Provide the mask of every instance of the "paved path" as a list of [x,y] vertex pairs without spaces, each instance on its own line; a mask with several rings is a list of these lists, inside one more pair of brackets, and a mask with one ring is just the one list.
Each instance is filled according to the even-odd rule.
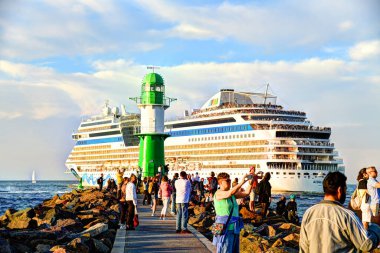
[[112,253],[137,252],[215,252],[215,248],[210,241],[189,225],[189,229],[193,234],[179,234],[175,233],[175,217],[167,217],[166,220],[160,220],[159,218],[162,206],[158,206],[156,213],[156,216],[152,217],[150,206],[142,206],[140,197],[139,202],[138,209],[140,225],[136,230],[132,231],[119,230],[118,229],[113,248]]

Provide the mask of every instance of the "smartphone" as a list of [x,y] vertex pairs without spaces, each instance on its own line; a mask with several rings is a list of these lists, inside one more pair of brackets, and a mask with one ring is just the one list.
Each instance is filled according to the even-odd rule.
[[249,180],[253,179],[253,174],[252,176],[251,174],[247,176],[248,181]]

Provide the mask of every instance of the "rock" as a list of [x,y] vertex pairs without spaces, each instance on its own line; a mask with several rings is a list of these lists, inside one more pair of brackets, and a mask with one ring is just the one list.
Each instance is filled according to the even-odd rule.
[[92,239],[94,244],[94,246],[97,250],[97,252],[102,253],[107,253],[111,250],[101,241],[96,239]]
[[119,212],[119,205],[117,204],[110,206],[110,209],[116,212]]
[[29,247],[22,243],[14,243],[11,245],[13,249],[12,252],[32,252],[32,251]]
[[284,245],[284,244],[283,240],[279,238],[280,239],[278,239],[273,243],[272,247],[279,247]]
[[79,237],[81,238],[76,238],[71,241],[67,246],[74,251],[77,252],[89,253],[90,252],[90,248],[86,245],[89,241],[89,238],[83,237]]
[[59,219],[61,220],[57,220],[56,226],[61,227],[68,227],[76,224],[76,221],[73,219]]
[[18,217],[19,218],[14,218],[9,224],[8,222],[7,228],[10,229],[22,229],[33,228],[37,228],[37,221],[30,218]]
[[249,210],[245,207],[242,207],[240,211],[240,215],[241,214],[243,219],[253,219],[255,218],[255,214]]
[[94,217],[95,216],[91,214],[87,214],[85,215],[77,215],[78,218],[82,220],[84,220],[93,219]]
[[243,253],[253,253],[251,252],[260,253],[258,252],[263,253],[265,252],[264,249],[260,243],[261,242],[256,241],[252,241],[248,239],[243,237],[244,238],[240,238],[240,252]]
[[193,210],[195,215],[199,215],[206,212],[206,208],[204,207],[199,206],[195,206]]
[[108,230],[108,225],[103,223],[99,223],[91,227],[80,233],[81,235],[88,234],[91,236],[89,237],[94,237]]
[[38,225],[44,224],[45,223],[49,225],[53,225],[54,221],[55,223],[57,212],[55,208],[52,208],[50,209],[46,212],[45,213],[45,214],[41,220],[40,220]]
[[289,231],[289,232],[300,233],[300,226],[298,226],[294,224],[290,223],[283,223],[279,228],[279,229]]
[[58,195],[54,195],[52,199],[46,200],[43,202],[42,206],[44,207],[55,208],[56,204],[55,202],[59,199],[59,196]]
[[269,226],[266,227],[266,232],[267,236],[272,237],[274,237],[276,235],[276,231],[273,227],[269,225]]
[[101,192],[97,191],[91,192],[92,191],[87,191],[82,194],[80,198],[80,202],[84,203],[85,202],[87,203],[93,201],[94,201],[105,198],[104,197],[104,194]]
[[49,245],[49,249],[48,252],[50,249],[56,242],[55,240],[39,239],[35,239],[33,240],[32,240],[28,243],[32,246],[31,247],[35,248],[39,245]]
[[289,243],[293,246],[297,246],[296,247],[299,245],[299,241],[300,237],[299,234],[293,233],[291,234],[290,234],[283,238],[283,240]]
[[11,253],[11,248],[8,240],[4,239],[5,238],[0,237],[0,252],[5,253]]
[[39,244],[34,248],[36,248],[36,252],[39,253],[43,253],[50,252],[51,245],[47,244]]

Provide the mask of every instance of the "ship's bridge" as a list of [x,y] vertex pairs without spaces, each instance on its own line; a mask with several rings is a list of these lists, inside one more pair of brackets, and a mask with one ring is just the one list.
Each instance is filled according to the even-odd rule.
[[221,89],[218,93],[211,97],[201,108],[201,110],[204,110],[219,107],[225,105],[234,105],[232,106],[241,105],[265,104],[270,105],[276,105],[277,96],[272,95],[267,93],[261,93],[241,92],[237,92],[232,89]]

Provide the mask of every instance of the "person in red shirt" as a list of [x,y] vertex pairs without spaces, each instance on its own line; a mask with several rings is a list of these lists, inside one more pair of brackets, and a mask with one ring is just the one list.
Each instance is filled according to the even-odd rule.
[[[263,178],[262,173],[263,172],[258,172],[260,173],[256,174],[256,166],[254,165],[250,167],[250,171],[249,174],[253,176],[252,183],[252,190],[250,194],[250,198],[249,205],[250,211],[254,212],[255,210],[255,190],[258,184],[258,180]],[[260,174],[260,175],[257,174],[261,173]]]

